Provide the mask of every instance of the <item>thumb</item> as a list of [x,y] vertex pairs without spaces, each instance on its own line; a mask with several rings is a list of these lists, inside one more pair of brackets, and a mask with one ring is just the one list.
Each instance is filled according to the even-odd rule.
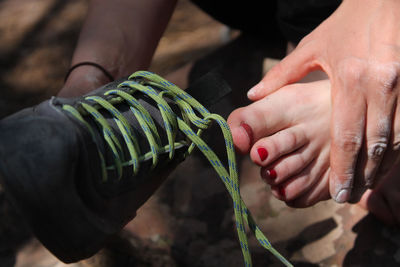
[[247,95],[250,100],[256,101],[272,93],[283,86],[296,82],[306,76],[310,72],[321,68],[315,59],[315,50],[309,45],[300,46],[300,44],[293,52],[288,55],[279,63],[270,70],[268,72],[260,82],[248,91]]

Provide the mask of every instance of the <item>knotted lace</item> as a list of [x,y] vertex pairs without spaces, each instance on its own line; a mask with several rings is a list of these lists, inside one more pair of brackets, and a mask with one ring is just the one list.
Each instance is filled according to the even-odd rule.
[[[102,131],[104,139],[113,155],[114,164],[107,167],[101,150],[97,150],[101,160],[102,176],[103,181],[108,180],[107,171],[115,169],[120,179],[123,173],[123,167],[131,166],[135,175],[138,171],[142,161],[152,158],[152,168],[158,164],[158,154],[163,153],[169,153],[169,158],[173,159],[175,149],[184,145],[188,145],[187,156],[196,146],[204,154],[220,177],[232,198],[238,236],[246,267],[252,266],[251,258],[244,223],[245,221],[263,248],[268,250],[287,266],[292,266],[279,252],[274,249],[255,222],[240,195],[238,175],[232,136],[226,121],[219,115],[211,113],[195,99],[172,83],[150,72],[140,71],[131,75],[128,80],[119,84],[117,89],[106,91],[104,96],[115,96],[106,100],[99,96],[91,96],[85,97],[85,102],[93,103],[93,105],[81,102],[75,107],[66,104],[62,108],[85,125],[94,138],[94,130],[82,115],[90,115]],[[212,121],[216,122],[222,130],[227,153],[229,173],[213,150],[202,140],[201,135],[203,131],[209,127]],[[155,101],[163,119],[168,141],[168,145],[162,145],[160,136],[152,118],[145,108],[131,95],[135,92],[141,92]],[[133,115],[137,120],[146,136],[151,150],[143,153],[140,149],[137,138],[128,121],[114,105],[123,102],[127,103]],[[127,149],[131,158],[125,161],[122,146],[109,123],[98,110],[102,108],[107,110],[112,116],[123,137]],[[166,99],[175,103],[181,109],[181,118],[173,112]],[[175,142],[175,138],[179,130],[187,136],[188,141]],[[197,128],[196,132],[192,130],[193,126]]]

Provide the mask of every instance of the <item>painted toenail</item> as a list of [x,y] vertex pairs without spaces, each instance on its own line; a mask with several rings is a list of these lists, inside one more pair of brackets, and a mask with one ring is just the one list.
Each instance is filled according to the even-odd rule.
[[263,161],[268,157],[268,152],[265,148],[261,147],[257,149],[257,151],[262,162]]
[[274,179],[272,180],[276,179],[277,175],[276,171],[274,169],[270,169],[266,171],[266,174],[269,179]]
[[282,185],[280,188],[279,186],[278,192],[279,190],[279,195],[284,198],[285,198],[286,192],[285,193],[285,189]]
[[250,145],[254,144],[253,143],[253,133],[252,129],[247,123],[243,122],[241,122],[240,125],[245,131],[249,139]]

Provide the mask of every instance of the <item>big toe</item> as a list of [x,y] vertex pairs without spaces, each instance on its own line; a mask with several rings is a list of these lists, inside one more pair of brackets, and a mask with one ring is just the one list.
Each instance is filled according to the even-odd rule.
[[237,109],[230,114],[227,121],[232,133],[233,141],[238,151],[244,154],[249,152],[251,147],[253,143],[253,138],[254,134],[251,126],[245,120],[243,115],[246,111],[244,110],[248,107],[242,108]]
[[279,97],[281,94],[272,94],[274,95],[268,96],[261,100],[253,103],[245,107],[239,108],[232,112],[228,118],[228,123],[232,132],[234,143],[239,152],[244,153],[249,153],[253,144],[261,138],[275,133],[287,127],[288,125],[287,105],[281,105],[285,98]]

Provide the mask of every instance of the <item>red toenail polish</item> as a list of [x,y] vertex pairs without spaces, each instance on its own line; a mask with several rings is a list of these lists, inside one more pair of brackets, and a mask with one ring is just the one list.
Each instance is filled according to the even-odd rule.
[[279,195],[284,198],[285,198],[286,192],[285,193],[285,189],[283,186],[279,187],[278,191],[279,189]]
[[274,179],[272,180],[276,179],[277,175],[276,171],[274,169],[270,169],[266,171],[267,173],[267,177],[268,175],[269,179]]
[[262,162],[263,161],[268,157],[268,151],[264,148],[261,147],[257,149],[257,151]]
[[241,122],[240,125],[246,132],[248,136],[250,144],[251,146],[253,143],[253,133],[252,129],[247,123],[243,122]]

